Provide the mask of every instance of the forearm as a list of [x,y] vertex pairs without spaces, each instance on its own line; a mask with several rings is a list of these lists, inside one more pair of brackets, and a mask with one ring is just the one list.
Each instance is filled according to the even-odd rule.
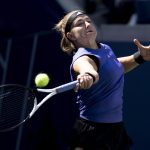
[[118,58],[119,61],[123,64],[124,68],[124,72],[126,73],[132,70],[138,66],[141,65],[139,64],[144,62],[139,62],[138,64],[137,59],[138,58],[140,57],[140,53],[138,52],[137,52],[135,53],[134,54],[129,56],[123,57]]

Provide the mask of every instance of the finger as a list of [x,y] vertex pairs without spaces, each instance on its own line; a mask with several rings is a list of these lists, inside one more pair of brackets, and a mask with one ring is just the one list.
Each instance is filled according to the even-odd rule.
[[77,83],[75,88],[74,89],[75,92],[78,92],[79,90],[79,83]]
[[76,89],[77,91],[82,88],[83,84],[83,75],[79,75],[77,76],[78,84],[78,85]]
[[92,77],[88,75],[84,75],[86,76],[83,76],[83,82],[81,84],[81,88],[86,89],[90,88],[93,82]]
[[133,42],[134,40],[135,45],[139,48],[143,48],[143,46],[138,39],[134,39]]
[[86,74],[82,74],[81,76],[81,74],[77,76],[77,80],[79,81],[79,89],[86,89],[90,88],[93,83],[93,79],[90,75]]
[[78,83],[77,83],[75,88],[74,89],[75,92],[78,92],[80,88],[80,79],[81,78],[77,77]]
[[82,89],[86,87],[86,80],[84,76],[83,75],[80,79],[80,83],[79,81],[80,85],[81,90]]
[[87,75],[83,77],[84,79],[83,89],[84,87],[86,90],[89,86],[89,77]]
[[86,79],[87,81],[86,89],[87,88],[88,88],[92,86],[93,82],[93,79],[89,74]]

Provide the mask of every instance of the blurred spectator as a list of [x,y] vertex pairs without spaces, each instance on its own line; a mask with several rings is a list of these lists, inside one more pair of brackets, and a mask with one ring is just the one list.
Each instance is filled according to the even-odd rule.
[[109,11],[107,14],[105,14],[106,19],[106,23],[113,24],[124,24],[129,23],[127,22],[131,19],[130,18],[135,11],[134,0],[102,0],[106,7],[107,7]]
[[[84,3],[85,3],[85,7],[84,8],[86,13],[91,15],[93,14],[100,13],[101,15],[101,20],[103,20],[102,24],[103,23],[115,24],[117,23],[124,24],[128,23],[129,20],[132,15],[135,11],[134,0],[85,0]],[[105,12],[104,10],[105,8]],[[101,12],[103,11],[103,13]],[[103,10],[102,9],[103,7]]]
[[[133,18],[131,18],[135,13],[137,16],[136,24],[146,24],[150,23],[150,0],[85,0],[85,10],[87,14],[101,13],[101,15],[101,18],[104,18],[102,23],[111,24],[126,24]],[[108,10],[104,12],[106,13],[102,13],[101,12],[100,6],[104,5],[106,10]]]
[[140,24],[146,24],[150,23],[150,0],[135,0],[135,5],[137,16],[137,23]]
[[57,0],[65,10],[70,11],[74,9],[82,9],[93,19],[95,23],[99,26],[99,24],[133,24],[131,25],[139,24],[143,24],[150,23],[150,0],[86,0],[82,1],[78,0],[74,0],[70,1],[71,0],[65,0],[65,4],[63,1],[59,0]]

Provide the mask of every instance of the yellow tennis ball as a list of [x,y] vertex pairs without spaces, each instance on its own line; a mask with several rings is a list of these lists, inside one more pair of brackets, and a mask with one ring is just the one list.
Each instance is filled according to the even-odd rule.
[[39,73],[35,78],[35,83],[36,87],[43,87],[47,86],[50,80],[49,76],[45,73]]

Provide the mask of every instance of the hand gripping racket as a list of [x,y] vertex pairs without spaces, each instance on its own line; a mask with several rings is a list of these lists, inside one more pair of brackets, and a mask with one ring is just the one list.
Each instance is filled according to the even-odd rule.
[[[0,86],[0,132],[3,132],[11,130],[17,127],[23,123],[27,120],[31,118],[38,109],[49,99],[53,96],[59,93],[61,93],[72,89],[75,88],[76,85],[78,81],[74,81],[51,89],[38,89],[40,88],[34,89],[28,88],[21,85],[13,84],[8,84]],[[43,100],[38,103],[37,104],[36,92],[43,92],[48,93],[43,99]]]

